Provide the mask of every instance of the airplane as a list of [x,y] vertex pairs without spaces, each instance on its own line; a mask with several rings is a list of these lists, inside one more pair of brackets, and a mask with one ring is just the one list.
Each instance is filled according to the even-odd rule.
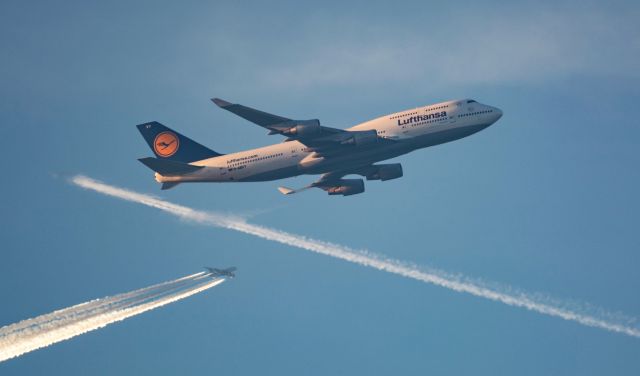
[[220,269],[209,267],[203,267],[211,274],[216,277],[230,278],[234,278],[236,273],[232,273],[238,269],[235,267],[231,267],[224,269]]
[[321,175],[318,180],[305,187],[298,189],[279,187],[281,193],[288,195],[312,188],[319,188],[331,195],[348,196],[365,192],[364,179],[344,179],[348,175],[360,175],[368,180],[386,181],[402,177],[404,172],[400,163],[380,164],[376,163],[420,149],[460,139],[485,129],[501,118],[503,113],[500,109],[469,99],[447,101],[394,113],[364,122],[347,129],[340,129],[321,125],[318,119],[296,120],[268,113],[239,104],[235,104],[214,97],[211,101],[219,107],[269,130],[268,135],[281,135],[287,138],[283,142],[259,148],[228,154],[220,154],[155,121],[137,125],[138,129],[156,156],[138,159],[145,165],[154,171],[156,181],[163,184],[161,189],[169,189],[181,183],[194,182],[246,182],[269,181],[304,175]]

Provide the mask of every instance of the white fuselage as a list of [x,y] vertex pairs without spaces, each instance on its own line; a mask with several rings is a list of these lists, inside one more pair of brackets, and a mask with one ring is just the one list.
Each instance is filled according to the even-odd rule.
[[379,136],[396,142],[381,142],[360,147],[355,146],[347,152],[327,159],[318,156],[303,144],[295,140],[193,162],[190,164],[206,167],[190,174],[178,176],[163,176],[156,173],[156,181],[163,182],[231,182],[275,180],[305,174],[318,174],[334,171],[346,170],[368,165],[404,154],[414,150],[455,140],[476,133],[497,121],[503,115],[499,109],[466,99],[439,103],[387,115],[362,123],[348,129],[352,131],[375,130]]

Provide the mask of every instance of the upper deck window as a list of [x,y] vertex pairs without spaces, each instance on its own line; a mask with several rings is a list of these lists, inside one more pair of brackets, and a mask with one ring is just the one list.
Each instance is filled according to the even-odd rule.
[[474,100],[467,100],[467,104],[472,103],[476,103],[476,101]]

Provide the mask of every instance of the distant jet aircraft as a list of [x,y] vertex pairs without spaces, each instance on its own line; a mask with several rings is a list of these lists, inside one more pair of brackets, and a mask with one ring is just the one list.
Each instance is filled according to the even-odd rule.
[[224,277],[233,278],[236,276],[233,272],[237,270],[237,268],[235,267],[231,267],[224,269],[220,269],[209,267],[204,267],[206,270],[214,276],[219,277]]
[[162,189],[168,189],[185,182],[248,182],[276,180],[306,174],[322,174],[318,180],[301,189],[279,188],[282,194],[291,194],[310,188],[319,188],[331,195],[352,195],[364,192],[364,179],[345,179],[345,175],[358,174],[369,180],[385,181],[402,177],[404,172],[400,163],[380,164],[375,163],[408,153],[414,150],[444,143],[468,136],[486,128],[496,122],[503,114],[498,108],[482,104],[470,99],[448,101],[391,114],[374,119],[344,130],[320,125],[320,120],[296,120],[264,112],[238,104],[234,104],[215,98],[213,102],[220,107],[268,130],[270,135],[277,134],[285,136],[285,142],[250,150],[222,155],[156,122],[143,123],[137,127],[157,157],[140,158],[141,162],[156,172],[155,179],[162,184]]

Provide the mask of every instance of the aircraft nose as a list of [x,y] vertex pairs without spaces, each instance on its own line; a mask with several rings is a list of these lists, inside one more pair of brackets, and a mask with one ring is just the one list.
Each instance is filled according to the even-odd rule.
[[503,112],[499,108],[493,107],[493,110],[495,118],[494,122],[498,120],[503,116]]

